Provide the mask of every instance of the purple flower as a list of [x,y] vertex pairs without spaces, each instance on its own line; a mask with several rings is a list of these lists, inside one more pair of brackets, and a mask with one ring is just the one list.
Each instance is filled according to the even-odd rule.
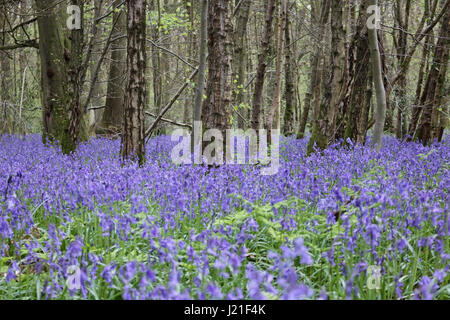
[[6,282],[10,282],[13,279],[17,279],[17,277],[16,273],[20,273],[20,269],[16,261],[13,261],[8,270],[6,277]]
[[229,291],[231,292],[226,295],[227,300],[242,300],[244,297],[241,289],[240,288],[236,288],[235,290]]
[[127,282],[131,281],[131,280],[134,276],[136,272],[136,262],[134,261],[132,261],[127,263],[122,267],[121,271],[121,275],[123,279]]
[[117,264],[113,263],[105,266],[101,274],[102,278],[109,284],[111,284],[116,270],[116,265]]
[[314,262],[306,246],[304,246],[304,242],[302,237],[300,237],[295,240],[294,241],[294,248],[296,256],[300,256],[301,258],[301,263],[303,264],[310,265]]
[[68,247],[66,252],[66,256],[69,258],[77,258],[81,256],[82,255],[82,251],[83,245],[79,238],[77,237],[75,241],[71,242]]
[[427,276],[423,276],[419,282],[419,289],[415,289],[415,298],[417,299],[428,300],[432,300],[435,292],[439,289],[438,285]]
[[439,269],[441,270],[436,270],[433,275],[433,276],[439,283],[443,282],[444,278],[445,279],[447,272],[443,271],[445,270]]
[[211,299],[222,299],[223,297],[223,295],[219,288],[213,283],[209,283],[206,288],[206,292],[210,295]]

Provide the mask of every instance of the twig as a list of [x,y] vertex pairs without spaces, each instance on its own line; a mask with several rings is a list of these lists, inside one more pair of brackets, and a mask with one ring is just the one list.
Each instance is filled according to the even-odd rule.
[[192,65],[180,56],[179,55],[164,47],[160,46],[153,41],[149,39],[145,39],[149,42],[154,46],[157,48],[162,50],[168,53],[182,61],[182,62],[186,64],[192,68],[194,68],[194,66]]

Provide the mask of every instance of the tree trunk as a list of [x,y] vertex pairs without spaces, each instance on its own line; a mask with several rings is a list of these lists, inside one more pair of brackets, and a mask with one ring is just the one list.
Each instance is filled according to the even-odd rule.
[[449,52],[448,48],[450,41],[450,10],[448,10],[444,16],[433,56],[433,60],[422,97],[421,104],[423,107],[423,113],[417,132],[417,138],[425,145],[431,143],[434,139],[438,138],[440,129],[439,127],[438,114],[442,112],[440,105],[443,100],[442,95],[443,89],[445,85],[445,80],[449,56]]
[[278,31],[277,58],[276,70],[275,77],[275,88],[272,102],[272,106],[268,118],[267,124],[268,140],[270,144],[271,138],[271,129],[280,129],[280,103],[282,72],[282,62],[283,46],[285,29],[286,11],[286,0],[281,0],[279,8]]
[[127,71],[128,79],[124,112],[124,126],[122,140],[122,155],[124,159],[137,157],[141,166],[145,161],[145,148],[144,107],[146,100],[146,86],[145,79],[146,57],[146,40],[145,36],[146,32],[146,0],[127,0]]
[[[94,88],[92,93],[91,108],[94,108],[103,106],[102,101],[103,101],[102,94],[102,86],[100,82],[96,76],[95,78],[96,67],[99,62],[100,58],[100,54],[101,48],[100,43],[94,42],[92,50],[92,63],[90,66],[90,70],[91,84]],[[98,125],[101,120],[104,110],[102,109],[93,109],[89,111],[89,125],[88,136],[95,136]],[[99,12],[99,8],[101,4],[101,0],[94,0],[94,11]]]
[[[196,53],[195,46],[194,42],[196,38],[193,33],[194,27],[194,5],[191,0],[184,0],[185,7],[189,17],[190,26],[189,27],[191,32],[187,33],[184,38],[187,42],[187,52],[188,58],[192,59],[192,58]],[[184,100],[183,119],[182,123],[190,123],[190,115],[193,114],[193,106],[195,98],[195,90],[193,94],[186,94]],[[190,70],[186,68],[186,77],[189,77]]]
[[[106,102],[105,103],[105,109],[102,118],[101,128],[100,133],[116,134],[121,132],[123,125],[125,90],[124,92],[125,76],[127,71],[126,60],[126,52],[127,40],[125,37],[116,40],[111,43],[111,62],[109,68]],[[113,32],[113,37],[114,37],[126,34],[127,30],[127,21],[126,10],[117,8],[121,4],[121,0],[115,0],[114,5],[113,22],[116,21]]]
[[[231,20],[231,7],[232,1],[226,0],[210,0],[208,4],[208,77],[206,89],[206,98],[203,102],[202,109],[202,121],[205,130],[210,129],[218,129],[222,134],[225,142],[226,133],[226,129],[230,128],[231,83],[232,72],[231,68],[232,52],[232,48],[231,41],[233,28]],[[214,153],[212,156],[217,158],[222,156]]]
[[245,71],[245,64],[247,53],[244,47],[246,35],[247,25],[251,4],[251,0],[243,0],[238,9],[236,19],[236,29],[233,35],[233,42],[234,46],[233,57],[233,83],[235,84],[233,92],[233,105],[241,115],[241,116],[237,116],[238,121],[237,122],[239,128],[245,128],[244,120],[241,118],[242,114],[242,109],[240,107],[244,100]]
[[262,102],[262,93],[264,85],[265,75],[267,64],[267,60],[269,53],[270,49],[270,45],[272,34],[272,24],[275,7],[275,0],[268,0],[267,9],[265,17],[265,27],[261,43],[261,50],[258,56],[258,64],[253,96],[252,105],[252,116],[251,127],[257,131],[260,127],[261,116]]
[[80,100],[82,92],[81,76],[82,70],[81,70],[83,51],[83,31],[84,1],[80,0],[71,0],[71,4],[80,8],[80,23],[81,21],[80,29],[74,29],[67,32],[71,35],[63,39],[70,39],[70,41],[66,41],[65,46],[69,53],[68,70],[68,89],[69,103],[69,131],[72,142],[70,151],[74,150],[80,137],[86,138],[84,130],[86,129],[83,120],[83,112],[80,104]]
[[[206,50],[207,42],[208,20],[207,22],[208,4],[208,0],[202,0],[201,3],[200,23],[199,56],[199,63],[197,80],[196,84],[194,101],[193,112],[193,118],[192,127],[194,131],[195,126],[195,122],[201,121],[202,117],[202,105],[204,88],[205,84],[206,58],[207,54]],[[200,135],[195,135],[192,130],[191,139],[191,151],[193,154],[195,150],[195,146],[201,143],[201,139]],[[200,140],[195,140],[195,138],[200,139]]]
[[[10,103],[10,91],[9,89],[11,73],[10,70],[10,63],[8,55],[4,52],[0,50],[0,66],[1,70],[0,97],[0,115],[2,120],[0,123],[0,135],[7,132],[8,122],[8,103]],[[0,5],[1,10],[0,15],[0,29],[5,30],[7,28],[6,16],[7,12],[3,6],[4,5]],[[5,46],[7,43],[7,33],[0,33],[0,46]]]
[[[398,64],[400,66],[402,65],[405,59],[406,52],[407,46],[407,41],[409,22],[409,17],[411,2],[410,0],[406,0],[406,2],[403,15],[403,0],[397,2],[395,10],[395,15],[396,23],[399,28],[398,35],[397,47],[396,48]],[[398,84],[394,91],[395,95],[395,99],[397,110],[396,135],[398,139],[402,138],[404,134],[403,129],[403,124],[405,121],[404,117],[407,104],[406,97],[406,83],[407,69],[406,72],[402,74],[398,81]]]
[[369,106],[366,99],[368,79],[368,75],[369,71],[367,67],[369,60],[370,53],[368,49],[368,36],[366,24],[367,18],[367,12],[368,2],[361,2],[359,9],[359,13],[356,31],[351,43],[349,53],[349,75],[352,79],[353,85],[349,87],[350,93],[347,103],[349,104],[346,124],[345,139],[349,138],[355,142],[364,144],[366,135]]
[[[414,138],[419,120],[423,108],[419,105],[421,100],[421,96],[424,78],[428,68],[429,62],[429,56],[430,50],[432,46],[433,30],[432,30],[426,35],[422,51],[421,63],[419,69],[418,78],[416,87],[415,98],[413,107],[412,112],[411,119],[408,130],[408,141],[410,141]],[[424,5],[425,12],[425,16],[428,20],[430,13],[430,8],[429,1],[425,0],[425,7]]]
[[345,62],[345,48],[344,44],[345,38],[345,31],[343,25],[343,10],[340,1],[336,0],[331,0],[331,55],[330,59],[331,63],[328,82],[325,86],[323,99],[320,105],[319,114],[316,116],[313,127],[312,136],[309,143],[308,150],[310,153],[315,142],[318,148],[325,149],[330,142],[334,140],[335,136],[336,121],[335,117],[341,95],[341,91],[343,87]]
[[59,19],[60,15],[59,8],[56,4],[57,0],[50,0],[40,1],[36,0],[36,7],[39,12],[37,21],[39,30],[39,46],[41,69],[42,92],[43,102],[43,142],[59,141],[63,153],[68,153],[76,148],[69,131],[69,110],[67,106],[70,102],[66,94],[68,87],[66,76],[66,64],[69,58],[67,54],[65,54],[63,45],[64,33],[62,32]]
[[[154,113],[159,114],[164,104],[163,99],[163,79],[162,70],[163,64],[162,62],[160,49],[154,46],[151,47],[152,63],[152,72],[153,88],[153,97]],[[161,5],[160,0],[151,0],[150,5],[150,11],[157,11],[157,17],[156,24],[151,24],[151,36],[154,41],[158,42],[160,37],[161,23]],[[160,134],[160,130],[156,128],[156,134]]]
[[296,103],[294,85],[293,72],[291,64],[291,56],[292,52],[291,43],[290,29],[289,8],[289,2],[288,0],[286,14],[285,31],[285,66],[284,70],[285,74],[285,97],[286,103],[284,117],[283,135],[288,136],[294,134],[294,115],[296,108]]
[[[311,59],[310,80],[308,91],[306,94],[304,105],[304,109],[299,129],[297,135],[299,138],[303,138],[310,109],[313,105],[314,117],[318,116],[318,111],[320,103],[320,93],[321,73],[319,69],[323,56],[323,43],[322,43],[324,36],[325,26],[328,20],[330,4],[330,0],[321,0],[321,11],[318,23],[318,34],[317,39],[314,39],[315,43],[314,52]],[[314,12],[312,9],[311,14],[311,20],[315,22]]]
[[[372,76],[375,87],[377,105],[376,106],[376,119],[374,132],[372,140],[372,146],[376,146],[376,150],[380,151],[382,144],[382,139],[385,120],[386,114],[386,94],[383,81],[381,60],[380,57],[380,53],[378,45],[377,28],[369,28],[368,32],[370,53],[372,66]],[[377,0],[371,0],[369,4],[377,6],[378,5]]]
[[201,16],[200,37],[199,66],[197,79],[195,96],[193,112],[193,121],[201,121],[202,111],[202,104],[204,87],[205,71],[206,64],[207,28],[207,18],[208,4],[208,0],[202,0],[201,5]]

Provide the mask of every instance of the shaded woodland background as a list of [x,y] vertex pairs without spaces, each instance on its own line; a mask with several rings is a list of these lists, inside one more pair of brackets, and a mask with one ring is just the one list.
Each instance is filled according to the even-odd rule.
[[[205,128],[253,128],[280,129],[285,136],[294,135],[301,139],[308,130],[312,134],[308,149],[310,153],[314,144],[323,149],[338,138],[365,144],[368,133],[376,124],[378,107],[382,101],[386,107],[384,117],[378,116],[383,134],[391,134],[400,139],[417,139],[426,144],[441,139],[448,124],[449,84],[446,80],[448,75],[450,19],[449,0],[349,1],[325,0],[149,0],[123,1],[99,0],[87,1],[31,0],[13,1],[1,0],[0,5],[0,127],[1,133],[17,134],[42,133],[44,140],[59,140],[64,153],[74,151],[77,143],[99,134],[122,135],[122,151],[125,156],[135,152],[143,159],[145,138],[155,135],[166,134],[176,127],[192,128],[192,120],[203,120]],[[370,16],[366,9],[374,3],[381,7],[381,28],[374,32],[372,44],[366,23]],[[81,29],[70,30],[67,26],[67,5],[75,5],[81,8]],[[370,48],[379,51],[380,84],[376,85],[377,70]],[[379,86],[383,90],[385,98],[378,97]]]

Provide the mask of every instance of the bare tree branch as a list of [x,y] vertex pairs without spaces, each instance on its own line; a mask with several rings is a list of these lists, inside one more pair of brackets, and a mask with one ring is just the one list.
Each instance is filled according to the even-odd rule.
[[161,119],[164,115],[171,107],[175,102],[184,90],[188,85],[190,81],[194,78],[198,71],[198,67],[190,76],[188,81],[187,81],[180,87],[176,93],[172,98],[170,101],[163,109],[152,124],[146,131],[144,136],[148,141],[148,138],[152,132],[156,127],[157,124]]
[[[165,118],[160,118],[160,121],[166,122],[177,126],[186,127],[192,129],[192,125],[183,123],[176,122],[176,121]],[[146,114],[152,117],[157,118],[158,116],[154,114],[147,111],[145,111],[145,115]]]

